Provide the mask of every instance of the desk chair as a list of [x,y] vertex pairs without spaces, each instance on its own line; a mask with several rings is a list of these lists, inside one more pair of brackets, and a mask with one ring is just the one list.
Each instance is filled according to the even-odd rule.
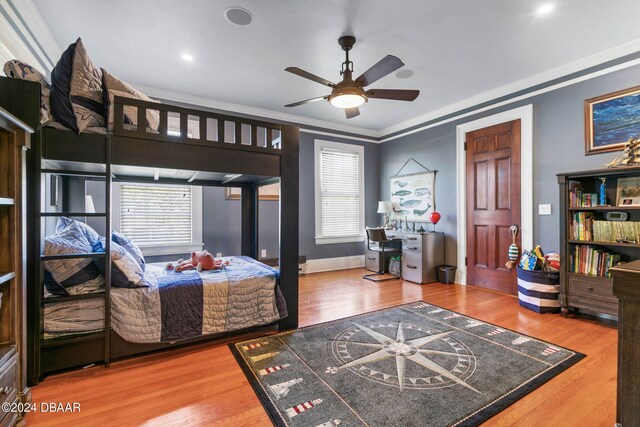
[[[372,281],[378,281],[395,280],[400,278],[400,276],[383,277],[385,274],[387,267],[387,259],[400,253],[399,249],[386,247],[384,245],[393,241],[388,239],[387,238],[384,228],[366,228],[367,238],[367,248],[369,251],[378,252],[381,258],[379,261],[379,271],[376,273],[363,275],[363,278]],[[371,246],[371,242],[379,244],[376,246]]]

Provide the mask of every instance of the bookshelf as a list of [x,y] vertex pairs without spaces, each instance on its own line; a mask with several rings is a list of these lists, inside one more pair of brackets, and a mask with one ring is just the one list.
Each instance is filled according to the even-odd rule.
[[[560,299],[563,317],[570,312],[584,311],[590,314],[605,315],[618,318],[618,299],[614,296],[610,269],[617,264],[640,259],[640,206],[616,206],[618,202],[618,186],[621,179],[632,178],[640,178],[640,167],[616,168],[562,173],[557,176],[560,189],[560,243],[561,268]],[[608,221],[606,217],[608,212],[624,212],[628,217],[626,221]],[[606,205],[599,205],[599,191],[602,177],[606,178]]]
[[[24,403],[30,399],[29,390],[26,386],[25,363],[26,348],[25,332],[26,294],[24,261],[25,257],[24,235],[25,225],[23,172],[25,163],[25,151],[29,145],[31,129],[0,107],[0,403]],[[24,414],[19,412],[0,411],[0,426],[14,426]]]

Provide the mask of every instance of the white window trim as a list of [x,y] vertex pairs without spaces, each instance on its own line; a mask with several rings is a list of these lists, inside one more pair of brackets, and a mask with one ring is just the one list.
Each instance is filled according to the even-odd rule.
[[[316,139],[314,142],[314,150],[315,208],[315,245],[360,242],[364,241],[365,236],[364,232],[365,216],[364,157],[364,146]],[[322,148],[330,148],[344,151],[355,152],[358,154],[359,186],[360,197],[359,222],[360,233],[356,235],[340,236],[322,236],[321,193],[321,176],[320,172],[321,152]]]
[[[139,245],[144,256],[174,255],[179,254],[189,254],[194,251],[201,251],[204,245],[203,240],[203,231],[202,186],[192,186],[192,244],[186,244],[150,245]],[[121,224],[121,212],[120,208],[121,196],[121,183],[114,183],[112,187],[112,229],[119,231]]]

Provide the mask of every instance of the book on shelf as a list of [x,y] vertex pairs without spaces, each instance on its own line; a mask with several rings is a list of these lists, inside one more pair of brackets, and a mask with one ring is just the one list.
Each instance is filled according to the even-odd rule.
[[570,257],[570,272],[575,273],[600,277],[611,277],[610,268],[620,263],[622,255],[611,252],[603,248],[589,245],[573,245]]
[[577,188],[575,185],[574,188],[570,190],[569,197],[569,207],[598,207],[598,193],[592,193],[586,192],[581,188]]
[[594,241],[593,231],[593,227],[594,217],[593,213],[589,212],[576,212],[572,214],[572,220],[570,226],[570,235],[572,240],[587,241]]

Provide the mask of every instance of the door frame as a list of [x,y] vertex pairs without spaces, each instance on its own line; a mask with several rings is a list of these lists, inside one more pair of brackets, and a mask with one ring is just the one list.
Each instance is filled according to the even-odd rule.
[[467,251],[466,220],[466,152],[464,147],[467,132],[472,131],[515,120],[520,119],[521,123],[521,217],[520,226],[521,244],[523,248],[533,248],[533,242],[533,107],[532,103],[524,106],[461,124],[456,127],[456,173],[457,237],[457,264],[456,283],[467,285],[467,269],[465,263],[465,259]]

